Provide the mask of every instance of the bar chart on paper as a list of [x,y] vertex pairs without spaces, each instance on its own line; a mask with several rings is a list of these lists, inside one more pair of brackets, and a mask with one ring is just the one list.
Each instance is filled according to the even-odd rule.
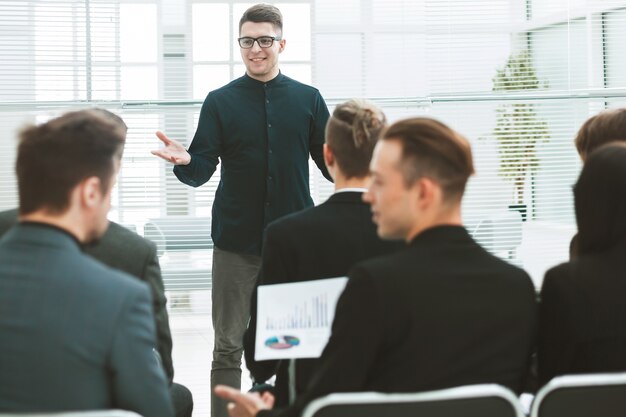
[[306,329],[315,328],[325,328],[331,325],[329,318],[330,314],[328,310],[328,294],[324,293],[310,298],[310,300],[303,303],[303,305],[295,305],[292,310],[283,316],[271,317],[267,317],[266,322],[266,330]]
[[257,311],[257,328],[255,346],[255,360],[303,358],[315,358],[320,356],[328,340],[337,302],[347,282],[347,278],[339,277],[312,281],[262,286],[258,288]]

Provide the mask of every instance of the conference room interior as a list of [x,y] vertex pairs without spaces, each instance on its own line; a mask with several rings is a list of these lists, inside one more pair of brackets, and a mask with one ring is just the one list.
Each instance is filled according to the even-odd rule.
[[[332,113],[333,106],[352,97],[366,98],[384,110],[390,122],[417,115],[437,118],[465,135],[472,143],[476,172],[469,182],[463,203],[463,219],[470,234],[490,252],[528,271],[538,292],[547,269],[567,260],[570,240],[577,231],[571,191],[582,165],[572,141],[584,120],[602,110],[626,106],[626,0],[291,0],[272,2],[284,13],[286,48],[280,59],[282,73],[319,89]],[[178,182],[170,165],[149,153],[160,145],[154,133],[159,130],[188,145],[196,128],[201,104],[208,92],[244,74],[236,40],[238,18],[253,3],[235,0],[16,0],[0,2],[0,153],[0,211],[18,206],[14,167],[18,129],[26,123],[45,121],[67,110],[99,106],[121,115],[129,127],[123,162],[114,191],[110,218],[156,243],[168,300],[176,381],[188,386],[194,395],[194,416],[210,415],[210,372],[213,335],[211,320],[211,206],[219,178],[219,168],[207,184],[195,190]],[[316,205],[324,201],[334,189],[310,160],[310,189]],[[252,384],[244,370],[243,390]]]

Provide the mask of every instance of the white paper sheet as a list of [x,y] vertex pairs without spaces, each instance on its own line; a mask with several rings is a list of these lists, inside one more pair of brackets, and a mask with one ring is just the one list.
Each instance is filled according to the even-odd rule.
[[282,284],[259,286],[257,298],[257,323],[255,347],[255,360],[285,359],[300,358],[316,358],[320,356],[329,339],[333,319],[337,302],[347,283],[347,277],[340,277],[310,281]]

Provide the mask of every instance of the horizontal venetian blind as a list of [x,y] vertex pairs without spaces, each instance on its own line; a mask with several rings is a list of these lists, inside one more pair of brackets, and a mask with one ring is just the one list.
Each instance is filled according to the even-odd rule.
[[573,144],[575,132],[587,118],[601,110],[626,105],[626,59],[622,51],[626,44],[626,1],[604,1],[416,0],[369,0],[342,2],[319,0],[315,2],[314,49],[315,84],[329,98],[339,101],[353,96],[368,97],[381,105],[392,121],[404,117],[423,115],[438,118],[467,136],[472,143],[477,173],[469,183],[463,206],[463,216],[468,229],[488,250],[525,268],[539,288],[546,269],[568,259],[568,244],[576,230],[571,189],[578,176],[581,165]]
[[[181,184],[172,173],[172,166],[151,155],[149,151],[161,146],[154,134],[157,129],[188,146],[196,129],[201,103],[207,93],[244,74],[237,43],[239,17],[252,2],[217,1],[97,0],[18,0],[0,2],[0,122],[0,209],[13,208],[18,204],[14,168],[17,129],[26,123],[40,123],[71,109],[100,106],[119,114],[128,125],[127,143],[109,217],[156,243],[167,297],[174,343],[175,379],[191,388],[195,398],[194,415],[209,415],[210,386],[209,382],[212,341],[210,289],[212,278],[211,208],[219,178],[219,168],[208,183],[196,189]],[[312,83],[311,23],[313,6],[310,1],[277,2],[283,13],[290,46],[281,57],[282,69],[291,77],[306,83]],[[331,184],[314,173],[311,177],[312,195],[317,202],[330,193]],[[244,373],[244,387],[249,383]]]

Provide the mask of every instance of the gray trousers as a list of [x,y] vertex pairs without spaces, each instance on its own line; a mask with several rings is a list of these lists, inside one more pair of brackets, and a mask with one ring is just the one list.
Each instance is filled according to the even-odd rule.
[[250,317],[250,301],[261,262],[261,257],[252,255],[237,254],[214,247],[213,254],[212,279],[212,318],[214,330],[214,345],[211,375],[211,417],[228,417],[227,402],[215,396],[212,389],[218,384],[222,384],[241,389],[241,361],[243,350],[243,336]]

